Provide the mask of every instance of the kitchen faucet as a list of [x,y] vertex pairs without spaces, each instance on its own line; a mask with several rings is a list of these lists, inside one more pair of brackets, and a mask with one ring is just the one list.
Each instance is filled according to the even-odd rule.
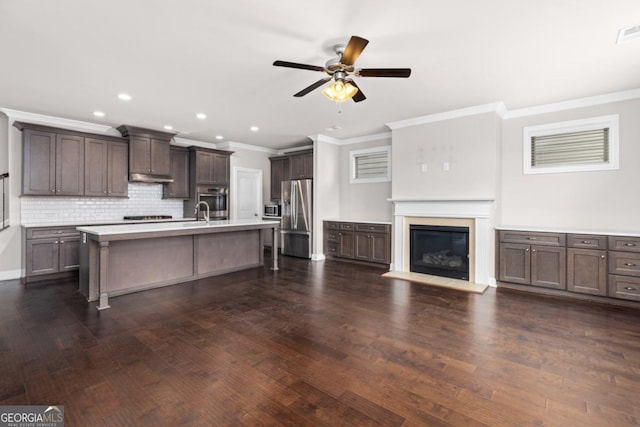
[[195,205],[194,214],[196,214],[196,221],[198,218],[198,207],[202,204],[204,204],[206,208],[206,215],[204,215],[205,220],[208,225],[210,221],[209,217],[210,213],[209,204],[204,201],[200,201]]

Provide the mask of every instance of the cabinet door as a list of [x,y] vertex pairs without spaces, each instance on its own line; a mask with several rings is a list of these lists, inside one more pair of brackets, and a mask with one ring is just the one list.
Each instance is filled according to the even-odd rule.
[[313,153],[309,153],[302,156],[303,168],[303,177],[306,178],[313,178]]
[[189,199],[189,156],[188,151],[177,149],[170,149],[170,175],[174,181],[165,185],[163,195],[164,198],[176,198]]
[[213,153],[200,151],[196,151],[196,184],[213,184]]
[[354,233],[354,258],[358,260],[365,261],[370,261],[371,257],[371,235],[366,233]]
[[605,296],[607,293],[607,266],[606,251],[600,250],[591,250],[585,249],[569,248],[567,251],[567,288],[569,291],[587,294]]
[[151,138],[150,143],[151,171],[152,173],[160,175],[170,175],[170,141],[161,139]]
[[351,232],[345,232],[343,231],[338,233],[338,252],[337,256],[348,258],[354,258],[355,253],[354,240],[354,234]]
[[388,234],[384,233],[372,233],[370,240],[371,245],[370,256],[370,261],[379,263],[388,264],[390,263],[390,239]]
[[42,239],[26,240],[26,259],[25,272],[26,276],[30,276],[46,274],[57,273],[59,264],[59,247],[58,238],[50,238],[46,239]]
[[281,200],[282,197],[281,186],[282,181],[288,179],[289,160],[285,158],[280,159],[275,159],[271,160],[271,176],[270,174],[271,184],[270,199],[275,201],[276,200]]
[[80,196],[84,195],[84,137],[73,135],[58,134],[56,140],[56,195],[69,195]]
[[108,145],[108,163],[107,161],[108,174],[107,195],[114,197],[126,197],[128,194],[128,145],[125,143],[111,141]]
[[304,164],[304,160],[302,155],[296,155],[289,158],[290,171],[290,175],[291,179],[297,179],[305,177]]
[[213,153],[213,182],[216,184],[221,184],[228,185],[230,172],[229,170],[230,166],[230,158],[226,155]]
[[558,289],[566,289],[566,249],[562,248],[542,246],[531,246],[531,285],[535,286]]
[[70,237],[60,238],[58,246],[59,254],[59,260],[58,271],[62,272],[67,271],[71,271],[79,269],[80,238],[79,235],[75,237]]
[[23,195],[55,195],[56,161],[56,133],[25,129],[23,132]]
[[500,243],[499,274],[500,281],[523,284],[531,284],[531,279],[530,273],[531,269],[530,245],[511,243]]
[[87,196],[98,197],[102,197],[107,195],[107,184],[108,144],[104,140],[92,138],[85,138],[85,174],[84,178],[85,182],[84,194]]
[[151,173],[151,139],[147,137],[133,136],[129,136],[129,159],[130,173]]

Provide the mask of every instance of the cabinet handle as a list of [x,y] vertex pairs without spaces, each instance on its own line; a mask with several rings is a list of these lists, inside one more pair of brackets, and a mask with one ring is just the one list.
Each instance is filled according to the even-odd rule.
[[64,244],[64,241],[62,240],[61,239],[60,244]]
[[55,193],[56,190],[54,189],[49,190],[53,193]]
[[624,246],[629,247],[634,247],[637,245],[634,243],[625,243]]
[[529,248],[526,248],[525,251],[528,252],[529,252]]
[[527,237],[528,240],[536,240],[536,238],[534,237]]
[[582,241],[583,244],[592,244],[592,241],[586,240]]
[[533,251],[535,254],[536,250],[537,249],[532,249],[532,253]]
[[601,255],[601,259],[605,259],[605,255]]
[[633,263],[632,263],[623,263],[623,265],[629,267],[633,267],[637,265]]
[[624,287],[624,290],[631,291],[637,291],[637,288],[629,287]]

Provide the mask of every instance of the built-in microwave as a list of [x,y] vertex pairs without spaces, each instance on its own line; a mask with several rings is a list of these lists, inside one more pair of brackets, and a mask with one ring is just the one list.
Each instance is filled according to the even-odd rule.
[[[224,186],[198,186],[196,191],[197,195],[197,202],[206,202],[209,207],[210,213],[210,219],[215,220],[219,220],[228,219],[228,187]],[[200,206],[200,210],[204,211],[207,209],[203,206]]]
[[265,203],[263,216],[268,217],[281,217],[281,206],[282,205],[273,203],[271,204],[266,204]]

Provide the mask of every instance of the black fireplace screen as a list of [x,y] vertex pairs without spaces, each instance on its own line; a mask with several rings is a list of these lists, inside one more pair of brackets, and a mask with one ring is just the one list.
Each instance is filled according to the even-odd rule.
[[410,225],[410,271],[415,272],[465,280],[469,280],[469,227],[434,226],[426,225]]

